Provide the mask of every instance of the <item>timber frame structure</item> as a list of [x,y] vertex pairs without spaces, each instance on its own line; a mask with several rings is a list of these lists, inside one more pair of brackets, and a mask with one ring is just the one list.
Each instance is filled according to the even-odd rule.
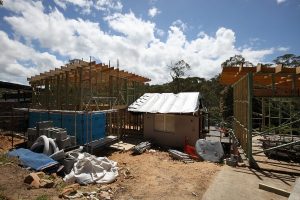
[[143,89],[144,83],[150,81],[150,79],[112,67],[101,63],[97,65],[95,61],[91,62],[86,62],[82,60],[77,59],[69,61],[71,62],[60,68],[55,68],[55,70],[51,70],[29,78],[27,78],[33,90],[32,99],[32,108],[40,109],[59,110],[75,110],[79,111],[86,110],[99,110],[106,109],[113,105],[118,107],[125,106],[130,104],[143,94]]
[[145,83],[151,80],[150,79],[131,73],[119,69],[102,63],[97,64],[93,61],[88,62],[78,59],[74,59],[64,66],[40,74],[27,79],[32,87],[32,101],[31,108],[50,111],[60,111],[64,112],[69,111],[84,111],[88,112],[110,110],[107,114],[107,123],[106,128],[108,134],[118,135],[124,131],[142,132],[142,116],[127,112],[127,107],[144,93]]
[[[300,122],[299,118],[300,112],[300,67],[286,67],[279,65],[272,67],[259,64],[255,67],[243,67],[243,65],[231,67],[223,67],[220,79],[220,83],[224,85],[231,85],[233,88],[233,108],[234,112],[233,123],[233,133],[244,151],[251,165],[254,164],[252,145],[254,136],[263,135],[283,135],[292,138],[291,143],[285,146],[299,143],[300,127]],[[285,131],[281,131],[283,127]],[[268,151],[268,149],[262,151]]]

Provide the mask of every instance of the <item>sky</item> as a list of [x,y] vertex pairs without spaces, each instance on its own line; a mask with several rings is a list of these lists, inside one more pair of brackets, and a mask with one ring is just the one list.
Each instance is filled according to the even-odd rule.
[[91,56],[92,60],[116,66],[118,59],[120,68],[152,79],[150,84],[159,84],[172,81],[168,67],[179,60],[183,60],[191,66],[191,70],[187,72],[187,76],[196,76],[210,79],[221,72],[221,63],[230,57],[239,54],[252,63],[269,63],[278,56],[288,53],[300,55],[300,0],[166,0],[50,0],[46,1],[20,0],[4,0],[0,10],[0,80],[24,84],[28,84],[26,78],[64,65],[71,59],[82,59],[89,61]]

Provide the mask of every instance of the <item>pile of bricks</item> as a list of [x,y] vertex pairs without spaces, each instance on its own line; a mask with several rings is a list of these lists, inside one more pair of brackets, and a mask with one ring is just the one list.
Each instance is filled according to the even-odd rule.
[[50,138],[55,139],[55,141],[59,149],[64,149],[76,145],[76,140],[75,136],[69,136],[67,133],[66,129],[55,127],[53,126],[53,122],[51,121],[40,121],[42,122],[37,122],[36,127],[32,128],[28,128],[26,137],[28,138],[27,145],[30,148],[39,136],[44,135]]

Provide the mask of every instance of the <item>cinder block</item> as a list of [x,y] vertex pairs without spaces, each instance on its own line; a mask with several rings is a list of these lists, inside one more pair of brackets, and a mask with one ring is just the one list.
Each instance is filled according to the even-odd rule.
[[41,130],[48,128],[53,127],[53,122],[51,121],[39,121],[41,122],[37,122],[37,130],[41,136],[40,131]]
[[71,140],[69,136],[65,139],[63,140],[56,140],[56,142],[60,150],[63,149],[64,149],[71,146]]
[[71,146],[76,146],[76,137],[74,136],[69,136],[71,141]]
[[27,147],[31,147],[36,140],[39,136],[37,131],[36,128],[28,128],[26,134],[28,140],[27,141]]

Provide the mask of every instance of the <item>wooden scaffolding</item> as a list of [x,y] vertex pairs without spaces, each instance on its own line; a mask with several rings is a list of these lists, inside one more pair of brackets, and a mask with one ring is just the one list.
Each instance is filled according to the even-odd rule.
[[233,131],[237,139],[250,162],[253,161],[252,152],[252,137],[256,135],[271,134],[283,134],[276,131],[283,127],[285,128],[284,133],[292,137],[295,135],[300,135],[299,120],[300,86],[300,67],[285,67],[281,65],[278,65],[274,67],[264,66],[260,64],[255,67],[243,67],[243,65],[235,67],[223,67],[220,79],[220,83],[224,85],[231,85],[233,88],[234,115],[233,120]]
[[141,116],[137,116],[127,112],[127,106],[132,103],[144,93],[145,83],[151,80],[150,79],[120,69],[115,67],[101,63],[82,61],[84,60],[74,59],[64,66],[27,78],[32,88],[32,103],[31,108],[37,109],[52,110],[90,111],[109,110],[114,110],[114,112],[107,112],[107,130],[108,134],[120,134],[125,131],[136,131],[140,132],[142,128]]

